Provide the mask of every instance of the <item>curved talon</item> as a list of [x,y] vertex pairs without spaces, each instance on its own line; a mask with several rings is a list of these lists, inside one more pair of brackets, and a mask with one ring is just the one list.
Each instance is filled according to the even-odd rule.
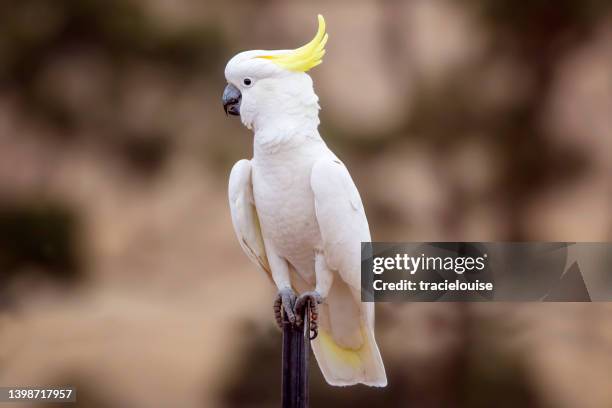
[[317,318],[318,320],[317,306],[315,305],[313,310],[311,310],[310,321],[310,340],[314,340],[318,335],[318,325]]
[[312,334],[311,335],[309,338],[311,340],[315,340],[318,335],[318,330],[316,327],[315,329],[311,329]]
[[310,291],[302,294],[296,299],[295,307],[296,323],[301,326],[302,322],[302,315],[304,307],[308,304],[310,315],[310,341],[316,338],[318,334],[318,304],[322,304],[323,300],[319,293],[315,291]]
[[282,329],[282,315],[281,311],[282,301],[280,294],[279,293],[275,299],[273,307],[276,322],[278,327]]

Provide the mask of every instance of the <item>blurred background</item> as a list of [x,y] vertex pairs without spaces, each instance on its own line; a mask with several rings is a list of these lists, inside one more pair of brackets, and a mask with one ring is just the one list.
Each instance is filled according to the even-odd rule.
[[[294,48],[310,40],[316,29],[316,13],[325,15],[330,36],[325,63],[311,72],[321,103],[321,134],[349,168],[364,200],[374,241],[466,241],[506,240],[611,241],[612,234],[612,3],[606,0],[462,1],[439,0],[323,2],[154,0],[3,0],[0,4],[0,386],[71,385],[78,387],[79,407],[270,407],[280,405],[280,333],[273,323],[272,304],[275,291],[242,253],[232,230],[226,196],[228,172],[235,161],[252,156],[252,135],[234,118],[225,117],[221,104],[226,60],[242,50]],[[311,385],[311,406],[468,407],[612,407],[612,304],[377,304],[377,335],[390,380],[386,389],[328,387],[313,363]]]

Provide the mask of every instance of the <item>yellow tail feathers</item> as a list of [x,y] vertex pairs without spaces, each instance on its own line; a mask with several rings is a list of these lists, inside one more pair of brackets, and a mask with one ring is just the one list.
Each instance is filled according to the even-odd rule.
[[312,343],[314,353],[325,379],[329,384],[337,386],[346,386],[360,383],[371,386],[382,387],[387,386],[387,381],[384,367],[372,330],[362,325],[361,330],[364,341],[361,347],[357,349],[350,349],[342,347],[336,343],[330,333],[320,329],[318,336]]

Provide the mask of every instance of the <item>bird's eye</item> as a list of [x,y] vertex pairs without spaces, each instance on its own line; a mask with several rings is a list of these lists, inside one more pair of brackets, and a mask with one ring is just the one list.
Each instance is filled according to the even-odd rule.
[[243,80],[243,84],[246,86],[250,86],[252,84],[252,80],[250,78],[246,78]]

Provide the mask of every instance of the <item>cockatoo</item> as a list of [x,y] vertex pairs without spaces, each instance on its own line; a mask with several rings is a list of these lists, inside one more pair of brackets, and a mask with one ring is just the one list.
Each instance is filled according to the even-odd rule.
[[[318,336],[310,343],[325,380],[331,385],[344,386],[360,383],[381,387],[387,384],[385,369],[374,335],[374,303],[361,303],[360,288],[361,242],[371,241],[368,223],[359,193],[346,167],[327,146],[318,131],[320,109],[311,78],[306,72],[321,63],[327,38],[324,18],[319,14],[317,33],[312,41],[297,49],[272,51],[256,50],[242,52],[230,59],[225,69],[227,84],[222,97],[225,113],[240,116],[243,124],[254,132],[253,158],[240,160],[232,168],[229,180],[229,202],[233,226],[241,247],[250,259],[271,279],[278,289],[277,301],[292,324],[300,324],[299,310],[307,304],[318,305]],[[280,321],[280,306],[276,318]]]

